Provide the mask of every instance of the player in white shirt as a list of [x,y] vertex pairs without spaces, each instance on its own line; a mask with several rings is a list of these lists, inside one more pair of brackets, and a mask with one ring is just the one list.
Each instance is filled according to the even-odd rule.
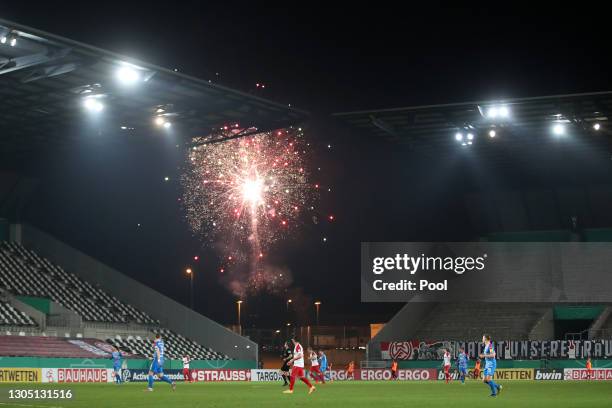
[[295,337],[292,337],[291,341],[294,346],[293,357],[289,361],[289,365],[292,365],[290,381],[290,386],[289,390],[282,391],[283,393],[292,394],[296,378],[298,378],[306,384],[309,388],[309,394],[314,393],[315,388],[305,376],[304,371],[304,350],[301,344],[297,341]]
[[444,349],[443,362],[444,360],[443,365],[445,377],[445,380],[447,384],[449,383],[451,378],[450,374],[451,362],[451,354],[449,350],[448,349]]
[[320,369],[320,366],[317,354],[313,349],[309,347],[308,350],[309,358],[311,362],[310,375],[315,381],[316,384],[320,382],[325,383],[324,377]]
[[184,379],[185,382],[190,381],[188,382],[193,382],[193,381],[190,375],[190,358],[188,355],[184,355],[182,359],[183,366],[183,370],[182,372]]

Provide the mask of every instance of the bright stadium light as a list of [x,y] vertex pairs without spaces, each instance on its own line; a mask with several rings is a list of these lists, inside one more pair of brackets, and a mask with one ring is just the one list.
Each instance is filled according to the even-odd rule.
[[166,129],[170,128],[172,124],[170,124],[172,123],[167,121],[163,123],[164,128],[166,128]]
[[461,132],[457,132],[455,135],[455,137],[456,141],[457,141],[461,142],[463,139],[463,134]]
[[472,141],[474,138],[474,134],[472,133],[468,133],[467,136],[468,141]]
[[8,39],[6,35],[4,35],[0,37],[0,43],[2,44],[6,44],[6,43]]
[[94,112],[99,112],[103,110],[104,108],[104,104],[95,98],[91,97],[89,98],[85,98],[83,102],[84,107],[89,111]]
[[164,118],[160,116],[159,116],[154,119],[155,124],[159,126],[163,126],[166,123]]
[[487,118],[492,119],[499,119],[497,118],[505,119],[509,118],[510,114],[510,110],[508,106],[502,105],[501,106],[497,105],[498,106],[492,106],[488,108],[486,114]]
[[16,37],[12,37],[10,41],[10,46],[13,47],[17,44],[17,39]]
[[492,139],[493,138],[496,136],[496,131],[492,129],[492,130],[489,131],[489,135]]
[[116,76],[119,81],[127,85],[133,84],[141,80],[141,74],[138,70],[126,65],[125,65],[118,68],[116,72]]
[[593,128],[596,132],[597,131],[601,129],[601,125],[599,123],[595,123],[593,126]]
[[553,134],[559,136],[561,136],[565,134],[566,130],[566,126],[560,123],[557,123],[553,125],[552,130]]

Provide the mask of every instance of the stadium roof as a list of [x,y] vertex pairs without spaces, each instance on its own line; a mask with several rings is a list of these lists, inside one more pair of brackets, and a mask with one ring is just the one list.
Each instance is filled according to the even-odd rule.
[[[135,131],[153,130],[155,117],[161,115],[165,121],[172,122],[172,130],[187,138],[206,135],[223,125],[239,123],[241,128],[257,128],[262,131],[285,127],[299,122],[308,116],[306,112],[164,68],[150,64],[8,21],[0,19],[0,152],[14,154],[65,144],[79,137],[78,126],[82,124],[87,113],[82,105],[86,97],[104,103],[104,123],[115,128]],[[122,68],[125,82],[138,82],[130,84],[122,83],[116,75]]]
[[[568,136],[572,137],[578,134],[587,136],[591,147],[595,145],[610,153],[611,143],[612,91],[526,98],[482,101],[338,113],[332,115],[358,131],[380,139],[408,144],[417,150],[439,153],[447,149],[466,149],[477,152],[492,153],[499,145],[508,148],[518,147],[539,151],[538,147],[545,148]],[[469,133],[473,139],[468,141]]]

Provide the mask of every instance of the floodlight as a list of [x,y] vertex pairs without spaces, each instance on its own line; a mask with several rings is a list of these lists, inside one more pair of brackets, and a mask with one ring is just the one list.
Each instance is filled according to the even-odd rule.
[[560,123],[555,123],[557,124],[553,125],[552,130],[553,134],[557,135],[558,136],[564,135],[566,131],[566,128],[564,124]]
[[117,79],[121,82],[125,84],[133,84],[141,80],[141,74],[138,70],[128,66],[122,66],[117,69],[116,74]]
[[94,112],[99,112],[103,110],[104,108],[104,104],[95,98],[85,98],[83,102],[84,107],[89,111]]

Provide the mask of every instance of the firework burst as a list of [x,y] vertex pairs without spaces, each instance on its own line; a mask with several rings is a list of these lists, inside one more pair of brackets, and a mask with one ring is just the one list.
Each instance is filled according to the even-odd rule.
[[188,153],[186,169],[182,177],[183,193],[182,201],[189,224],[194,233],[215,244],[222,252],[225,262],[224,270],[231,265],[248,266],[250,286],[255,289],[261,289],[269,279],[264,260],[266,253],[274,242],[295,233],[314,209],[313,204],[318,196],[319,184],[311,181],[307,166],[308,146],[300,129],[284,129],[271,132],[264,132],[216,143],[194,147]]

